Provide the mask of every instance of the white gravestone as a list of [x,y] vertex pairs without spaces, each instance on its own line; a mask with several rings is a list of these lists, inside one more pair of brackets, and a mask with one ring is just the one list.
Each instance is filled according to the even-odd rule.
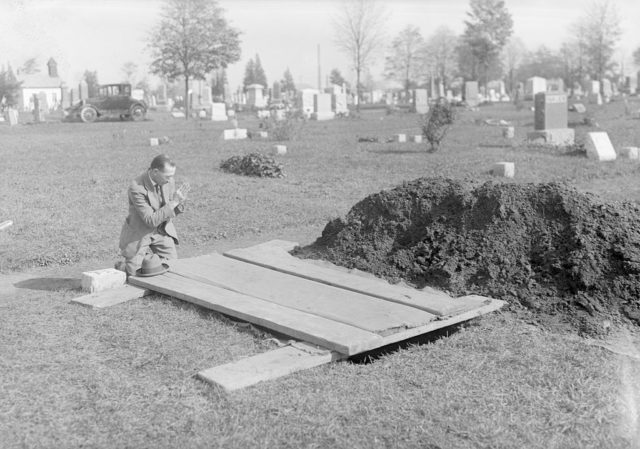
[[334,112],[331,109],[331,94],[325,93],[319,93],[314,96],[314,111],[312,117],[317,120],[332,120],[335,116]]
[[620,152],[620,157],[623,157],[629,159],[634,159],[636,160],[640,158],[640,149],[637,147],[623,147]]
[[611,161],[616,159],[616,154],[608,135],[606,132],[589,132],[585,144],[588,159],[591,158],[601,161]]
[[225,121],[228,119],[226,109],[226,103],[212,103],[210,108],[211,112],[211,121]]
[[492,168],[491,173],[495,176],[499,176],[503,177],[512,178],[515,176],[515,163],[511,162],[496,162]]

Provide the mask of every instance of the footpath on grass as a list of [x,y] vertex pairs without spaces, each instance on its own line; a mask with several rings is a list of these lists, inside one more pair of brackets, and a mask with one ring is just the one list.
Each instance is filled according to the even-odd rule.
[[332,220],[313,244],[296,249],[293,254],[303,258],[324,259],[339,265],[369,272],[392,281],[404,280],[420,288],[428,285],[458,295],[477,294],[506,300],[514,312],[524,311],[542,324],[561,324],[573,331],[588,335],[605,334],[611,321],[640,325],[640,210],[634,203],[602,204],[595,195],[581,193],[569,186],[555,183],[544,184],[480,183],[439,178],[421,178],[373,195],[355,204],[345,217]]

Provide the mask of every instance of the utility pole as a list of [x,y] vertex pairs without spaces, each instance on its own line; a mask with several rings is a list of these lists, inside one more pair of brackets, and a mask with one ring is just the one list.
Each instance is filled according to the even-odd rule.
[[317,64],[318,70],[317,77],[318,87],[318,91],[321,92],[322,91],[321,82],[321,73],[320,54],[320,44],[318,44],[317,47]]

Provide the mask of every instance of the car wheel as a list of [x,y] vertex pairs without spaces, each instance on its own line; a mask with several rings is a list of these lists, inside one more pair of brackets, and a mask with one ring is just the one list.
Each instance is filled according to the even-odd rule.
[[94,108],[89,106],[86,106],[81,109],[80,113],[80,117],[82,121],[86,123],[90,123],[95,121],[97,117],[97,112]]
[[143,120],[145,117],[146,113],[145,109],[141,106],[140,105],[136,105],[131,109],[130,116],[132,120],[136,121]]

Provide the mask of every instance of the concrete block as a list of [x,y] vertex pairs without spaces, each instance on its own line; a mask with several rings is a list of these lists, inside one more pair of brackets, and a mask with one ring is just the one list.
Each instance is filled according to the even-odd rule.
[[416,135],[412,136],[412,142],[417,143],[422,143],[423,139],[423,136],[421,135]]
[[623,147],[620,151],[619,155],[623,158],[632,159],[640,159],[640,149],[637,147]]
[[159,139],[157,138],[150,138],[150,146],[158,146],[159,144]]
[[507,126],[509,127],[504,127],[502,130],[502,134],[504,138],[513,139],[515,136],[515,128],[511,126]]
[[394,141],[402,143],[407,142],[407,139],[406,134],[398,134],[394,136]]
[[273,153],[279,155],[283,155],[287,153],[287,147],[284,145],[274,145],[273,149]]
[[538,130],[527,133],[527,140],[532,143],[564,146],[573,145],[575,141],[575,131],[571,128],[561,128],[559,129],[554,129]]
[[126,274],[122,271],[117,270],[114,268],[107,268],[109,269],[95,270],[96,271],[83,272],[81,278],[81,286],[83,291],[92,293],[123,286],[126,282]]
[[585,146],[588,159],[589,158],[595,159],[599,161],[611,161],[616,159],[617,155],[606,132],[589,132],[585,141]]
[[515,163],[511,162],[497,162],[492,166],[491,173],[495,176],[499,176],[503,177],[512,178],[515,176]]

